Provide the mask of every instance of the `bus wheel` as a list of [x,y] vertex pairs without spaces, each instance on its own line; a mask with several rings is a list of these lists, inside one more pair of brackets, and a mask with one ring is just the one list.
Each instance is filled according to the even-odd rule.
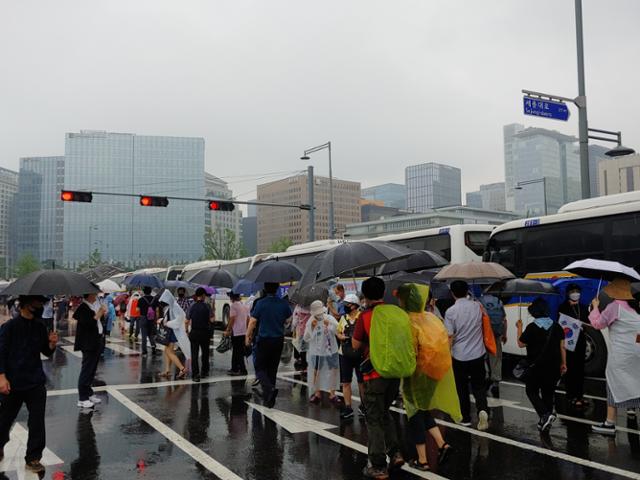
[[605,340],[600,332],[590,328],[584,328],[581,334],[585,335],[586,344],[585,361],[585,376],[603,377],[605,371],[607,359],[607,348]]
[[223,329],[226,329],[228,325],[230,317],[230,309],[229,305],[224,305],[223,309],[222,318],[222,323]]

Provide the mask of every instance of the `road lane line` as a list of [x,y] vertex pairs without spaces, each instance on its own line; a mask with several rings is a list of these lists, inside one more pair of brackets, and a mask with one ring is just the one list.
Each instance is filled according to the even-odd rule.
[[[584,466],[633,479],[640,479],[640,474],[611,466],[573,456],[565,453],[552,450],[500,436],[495,434],[480,431],[443,420],[436,419],[436,422],[442,425],[496,441],[502,443],[556,458]],[[278,375],[279,378],[283,380],[304,385],[308,387],[307,383],[300,380],[287,378],[286,376]],[[406,410],[394,407],[389,409],[400,414],[406,415]],[[535,410],[511,405],[504,405],[510,408],[514,408],[528,410],[535,412]],[[583,420],[559,415],[559,418],[563,418],[573,420]],[[630,433],[640,433],[639,431],[629,429]],[[353,399],[360,401],[360,398],[354,395]],[[596,422],[584,421],[585,423],[596,424]],[[619,426],[617,430],[623,430]]]
[[132,349],[122,345],[116,344],[109,344],[109,343],[104,347],[106,348],[123,355],[140,355],[140,351]]
[[79,358],[82,358],[82,352],[80,351],[74,351],[74,346],[72,345],[66,345],[59,348],[61,348],[68,353],[75,356]]
[[[502,384],[510,386],[514,386],[524,388],[526,388],[525,384],[517,383],[518,382],[501,381],[500,384]],[[607,402],[607,398],[598,396],[588,395],[584,394],[583,397],[595,400]],[[554,392],[562,395],[566,395],[566,392],[558,389],[557,388]]]
[[162,422],[140,407],[116,389],[112,387],[108,387],[107,392],[124,406],[137,416],[143,420],[193,459],[222,480],[242,480],[242,478],[217,461]]

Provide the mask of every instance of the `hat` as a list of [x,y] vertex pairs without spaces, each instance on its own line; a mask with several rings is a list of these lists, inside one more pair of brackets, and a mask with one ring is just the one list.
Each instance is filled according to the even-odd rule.
[[318,316],[325,313],[327,311],[323,304],[321,300],[316,300],[311,303],[310,308],[310,312],[312,316]]
[[614,278],[603,290],[609,297],[615,300],[632,300],[633,296],[631,290],[631,284],[629,280],[619,277]]
[[356,305],[359,305],[360,303],[358,296],[354,294],[350,294],[346,295],[343,301],[344,303],[348,303]]

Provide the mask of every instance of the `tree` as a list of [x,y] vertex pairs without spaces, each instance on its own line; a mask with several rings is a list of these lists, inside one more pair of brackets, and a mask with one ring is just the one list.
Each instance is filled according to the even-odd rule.
[[208,260],[231,260],[243,257],[247,255],[246,249],[240,240],[237,239],[235,232],[229,229],[217,230],[207,227],[205,231],[204,240],[204,254],[203,259]]
[[96,249],[92,251],[87,259],[83,262],[78,265],[78,270],[83,271],[91,269],[96,267],[102,264],[102,260],[100,251],[96,247]]
[[281,238],[272,243],[267,251],[270,253],[278,253],[286,251],[289,247],[293,245],[293,241],[289,238],[285,237],[281,237]]
[[38,261],[31,253],[24,253],[18,260],[15,267],[15,276],[20,277],[41,269],[40,263]]

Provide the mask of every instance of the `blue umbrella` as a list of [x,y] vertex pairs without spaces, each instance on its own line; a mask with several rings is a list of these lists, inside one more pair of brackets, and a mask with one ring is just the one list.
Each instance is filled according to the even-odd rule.
[[255,283],[247,280],[241,279],[235,284],[232,290],[233,292],[243,296],[248,296],[252,295],[256,293],[264,288],[264,283]]
[[181,288],[194,290],[198,287],[197,286],[189,282],[177,280],[170,280],[164,282],[164,287],[167,288],[174,288],[176,289]]
[[128,286],[133,287],[142,287],[161,288],[165,287],[162,281],[153,275],[147,274],[135,274],[130,277],[126,278],[123,283]]

